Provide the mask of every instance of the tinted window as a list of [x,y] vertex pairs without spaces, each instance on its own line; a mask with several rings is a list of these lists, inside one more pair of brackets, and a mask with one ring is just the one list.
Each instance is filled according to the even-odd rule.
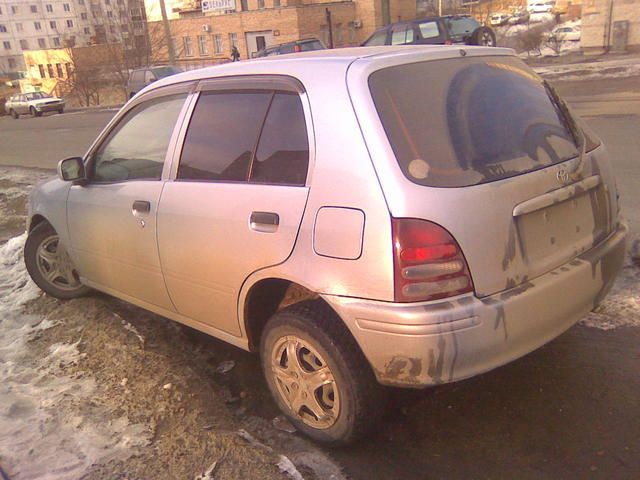
[[[397,27],[392,31],[391,44],[395,45],[405,44],[413,40],[407,40],[407,26]],[[413,32],[410,29],[409,32]],[[412,34],[411,37],[412,39]]]
[[[458,18],[451,18],[447,20],[448,24],[451,34],[455,36],[462,35],[467,35],[472,33],[480,26],[478,22],[474,19],[470,17],[460,17]],[[495,16],[500,20],[507,16],[500,14]]]
[[299,96],[293,93],[277,93],[270,107],[260,139],[254,162],[251,169],[251,182],[262,183],[294,185],[305,185],[309,153],[307,133],[302,106]]
[[431,61],[393,67],[374,72],[370,77],[369,83],[375,104],[397,160],[404,174],[415,183],[432,186],[467,186],[508,177],[561,162],[577,155],[577,149],[566,118],[552,100],[542,81],[518,59],[492,57]]
[[240,92],[204,93],[200,96],[191,120],[185,141],[178,173],[178,179],[194,180],[246,181],[250,162],[263,121],[272,96],[272,92],[256,91],[252,92]]
[[316,40],[314,41],[301,43],[299,44],[300,48],[300,51],[305,51],[320,50],[324,49],[324,47],[320,41]]
[[430,21],[432,22],[422,22],[418,24],[423,39],[427,39],[436,38],[440,36],[439,28],[436,22]]
[[364,44],[366,46],[376,46],[385,45],[386,41],[387,33],[387,31],[385,30],[374,33]]
[[130,110],[110,134],[107,140],[103,142],[93,157],[92,168],[92,180],[99,182],[109,182],[140,179],[160,179],[168,145],[178,116],[187,94],[179,94],[148,101],[139,105]]

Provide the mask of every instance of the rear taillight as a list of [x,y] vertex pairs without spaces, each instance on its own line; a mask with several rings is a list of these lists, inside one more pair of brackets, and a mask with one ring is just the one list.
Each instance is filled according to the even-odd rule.
[[298,45],[294,45],[294,52],[299,53],[297,52],[301,52],[301,47]]
[[395,302],[413,302],[439,299],[473,291],[473,284],[466,261],[460,248],[454,238],[444,229],[435,223],[416,219],[392,219],[395,283],[394,281]]

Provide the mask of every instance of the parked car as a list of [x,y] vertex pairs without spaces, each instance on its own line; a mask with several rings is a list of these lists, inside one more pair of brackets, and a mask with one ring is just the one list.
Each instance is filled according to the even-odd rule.
[[509,18],[508,23],[511,25],[523,24],[528,22],[530,17],[530,13],[525,10],[521,10],[523,11],[518,11],[513,13],[511,17]]
[[529,8],[530,13],[551,13],[554,7],[555,3],[553,2],[539,2],[530,5]]
[[460,44],[490,46],[496,46],[496,39],[495,34],[491,28],[482,25],[472,17],[462,15],[456,16],[429,17],[424,19],[397,23],[385,26],[375,31],[362,45],[367,46],[392,45],[423,44]]
[[276,402],[298,430],[321,442],[345,444],[367,433],[383,412],[387,391],[380,386],[422,388],[471,377],[519,358],[564,332],[603,300],[623,263],[627,226],[620,220],[616,187],[607,151],[550,87],[509,49],[420,46],[333,49],[195,70],[160,80],[121,109],[83,157],[66,158],[58,164],[58,177],[34,188],[29,203],[25,263],[31,278],[47,294],[67,300],[94,288],[200,330],[246,350],[259,352],[266,380]]
[[489,22],[491,26],[499,26],[506,25],[509,21],[511,17],[509,14],[505,13],[495,13],[497,14],[492,14],[490,17],[490,22]]
[[309,38],[281,44],[265,48],[257,52],[254,56],[255,58],[301,52],[317,50],[322,50],[326,48],[324,44],[319,40],[315,38]]
[[63,113],[65,105],[64,99],[58,98],[44,92],[31,92],[13,95],[5,104],[5,109],[14,119],[18,119],[21,114],[29,114],[34,117],[39,117],[44,113],[54,111],[59,113]]
[[561,41],[580,41],[581,35],[581,28],[574,26],[559,26],[554,28],[550,34],[549,38],[552,40]]
[[130,73],[127,85],[127,92],[128,98],[132,98],[137,93],[145,87],[158,80],[181,72],[181,69],[175,66],[151,66],[134,69]]

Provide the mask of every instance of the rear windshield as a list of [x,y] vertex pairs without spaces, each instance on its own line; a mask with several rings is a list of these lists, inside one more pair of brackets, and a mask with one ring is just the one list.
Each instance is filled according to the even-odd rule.
[[439,187],[457,187],[473,185],[510,177],[564,161],[578,154],[574,139],[562,114],[551,98],[542,81],[521,60],[510,57],[483,57],[430,61],[391,67],[374,72],[369,78],[369,85],[376,108],[399,165],[407,178],[420,185]]
[[[477,21],[473,18],[469,17],[454,17],[446,20],[450,31],[450,34],[455,37],[468,35],[472,33],[480,26]],[[496,16],[502,16],[500,15],[493,15]]]

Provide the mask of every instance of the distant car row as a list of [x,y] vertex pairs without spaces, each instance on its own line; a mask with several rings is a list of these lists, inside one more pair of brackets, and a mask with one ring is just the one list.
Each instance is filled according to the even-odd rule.
[[54,112],[63,113],[65,105],[65,100],[50,95],[44,92],[30,92],[26,93],[13,95],[5,104],[4,108],[14,119],[18,119],[20,115],[28,114],[34,117],[38,117],[47,112]]

